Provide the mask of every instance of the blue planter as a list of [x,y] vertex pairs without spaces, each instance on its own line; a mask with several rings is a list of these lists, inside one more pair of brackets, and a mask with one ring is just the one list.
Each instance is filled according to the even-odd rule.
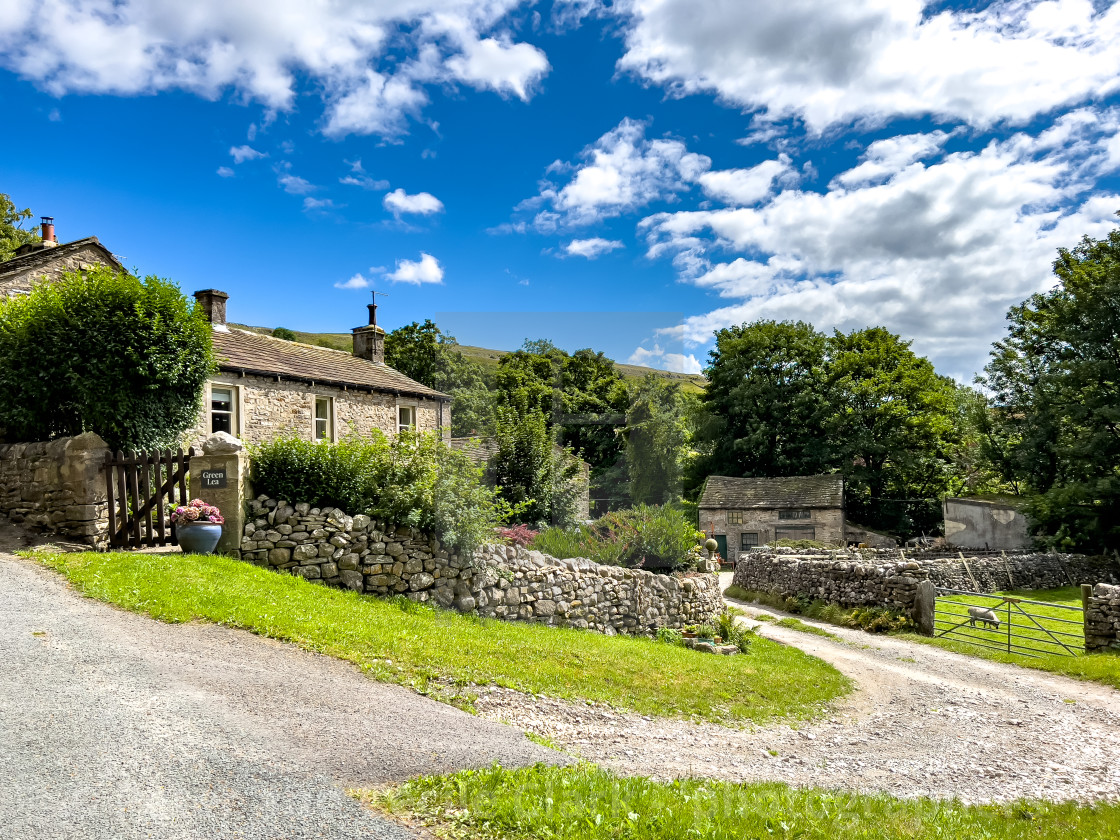
[[223,526],[221,524],[206,522],[192,522],[190,523],[177,523],[176,528],[177,538],[183,553],[208,554],[212,553],[220,540]]

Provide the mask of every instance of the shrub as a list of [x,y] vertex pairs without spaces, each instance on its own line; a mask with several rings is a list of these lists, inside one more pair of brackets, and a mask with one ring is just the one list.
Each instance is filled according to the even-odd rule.
[[464,454],[448,448],[437,435],[403,433],[392,440],[377,431],[368,438],[348,437],[335,444],[308,441],[286,436],[252,448],[253,482],[258,491],[277,498],[340,508],[352,514],[361,512],[383,521],[412,526],[434,534],[455,550],[468,555],[489,539],[508,513],[508,507],[481,481],[481,470]]
[[155,277],[140,278],[96,267],[84,273],[68,273],[57,281],[38,284],[28,295],[0,301],[0,423],[15,440],[47,440],[93,430],[115,449],[173,446],[197,421],[205,382],[214,368],[210,325],[172,283]]
[[297,341],[297,336],[293,331],[284,327],[278,327],[272,330],[272,336],[276,338],[288,341]]
[[518,524],[512,527],[498,529],[498,536],[504,541],[509,544],[520,547],[527,547],[540,532],[530,529],[526,524]]
[[639,566],[679,570],[694,564],[690,552],[703,537],[680,509],[670,506],[639,505],[633,508],[610,512],[594,523],[573,529],[552,528],[542,532],[533,542],[533,548],[559,558],[581,557],[612,565]]

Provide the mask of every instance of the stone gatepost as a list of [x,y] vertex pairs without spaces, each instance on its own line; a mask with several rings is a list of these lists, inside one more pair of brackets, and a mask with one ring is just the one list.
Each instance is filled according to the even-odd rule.
[[245,502],[249,495],[249,479],[248,458],[241,441],[224,432],[216,432],[202,443],[202,454],[191,457],[189,472],[190,499],[198,498],[220,509],[225,520],[221,539],[216,549],[217,553],[240,557],[240,542],[245,523]]
[[918,582],[914,604],[914,618],[920,634],[928,636],[935,636],[935,611],[937,588],[929,579]]

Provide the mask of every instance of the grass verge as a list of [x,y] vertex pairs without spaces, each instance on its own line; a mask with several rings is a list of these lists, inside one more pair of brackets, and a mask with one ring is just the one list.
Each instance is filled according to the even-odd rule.
[[199,619],[240,628],[355,663],[377,680],[403,684],[469,706],[469,685],[490,684],[566,699],[596,701],[644,714],[699,719],[732,725],[784,717],[803,719],[823,713],[827,703],[850,690],[850,682],[831,666],[792,648],[758,638],[747,654],[733,657],[711,656],[652,640],[484,619],[418,605],[403,598],[393,602],[317,585],[225,557],[134,553],[35,554],[33,558],[64,575],[82,594],[172,623]]
[[742,838],[798,838],[802,840],[850,840],[984,838],[1011,840],[1100,840],[1120,836],[1120,805],[1090,806],[1028,802],[990,806],[967,806],[959,803],[795,788],[777,783],[737,784],[699,780],[657,782],[641,778],[622,778],[588,764],[564,768],[488,769],[418,779],[388,791],[354,791],[360,800],[387,813],[429,826],[441,837],[487,840],[652,840],[738,840]]
[[833,640],[840,641],[839,637],[829,631],[807,624],[796,618],[790,617],[786,617],[776,621],[775,626],[796,630],[800,632],[808,633]]

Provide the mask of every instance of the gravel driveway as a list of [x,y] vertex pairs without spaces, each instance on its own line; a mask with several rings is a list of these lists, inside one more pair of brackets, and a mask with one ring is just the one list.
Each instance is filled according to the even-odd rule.
[[[1120,693],[1106,687],[952,653],[934,647],[807,621],[841,637],[836,641],[762,623],[759,633],[824,659],[855,680],[860,689],[834,708],[827,720],[795,729],[783,724],[745,731],[618,713],[603,707],[528,698],[499,688],[489,691],[477,704],[481,714],[548,737],[562,747],[619,772],[665,778],[693,775],[739,781],[776,780],[790,783],[910,796],[957,797],[966,802],[1005,801],[1021,797],[1087,801],[1120,799]],[[772,611],[738,603],[753,614]]]
[[427,773],[490,765],[516,766],[564,758],[529,741],[521,732],[427,699],[404,688],[370,681],[349,664],[239,631],[207,624],[167,625],[86,599],[69,590],[59,577],[27,561],[0,552],[0,824],[4,838],[187,838],[267,840],[286,838],[408,838],[413,834],[366,811],[344,793],[344,787],[375,785]]

